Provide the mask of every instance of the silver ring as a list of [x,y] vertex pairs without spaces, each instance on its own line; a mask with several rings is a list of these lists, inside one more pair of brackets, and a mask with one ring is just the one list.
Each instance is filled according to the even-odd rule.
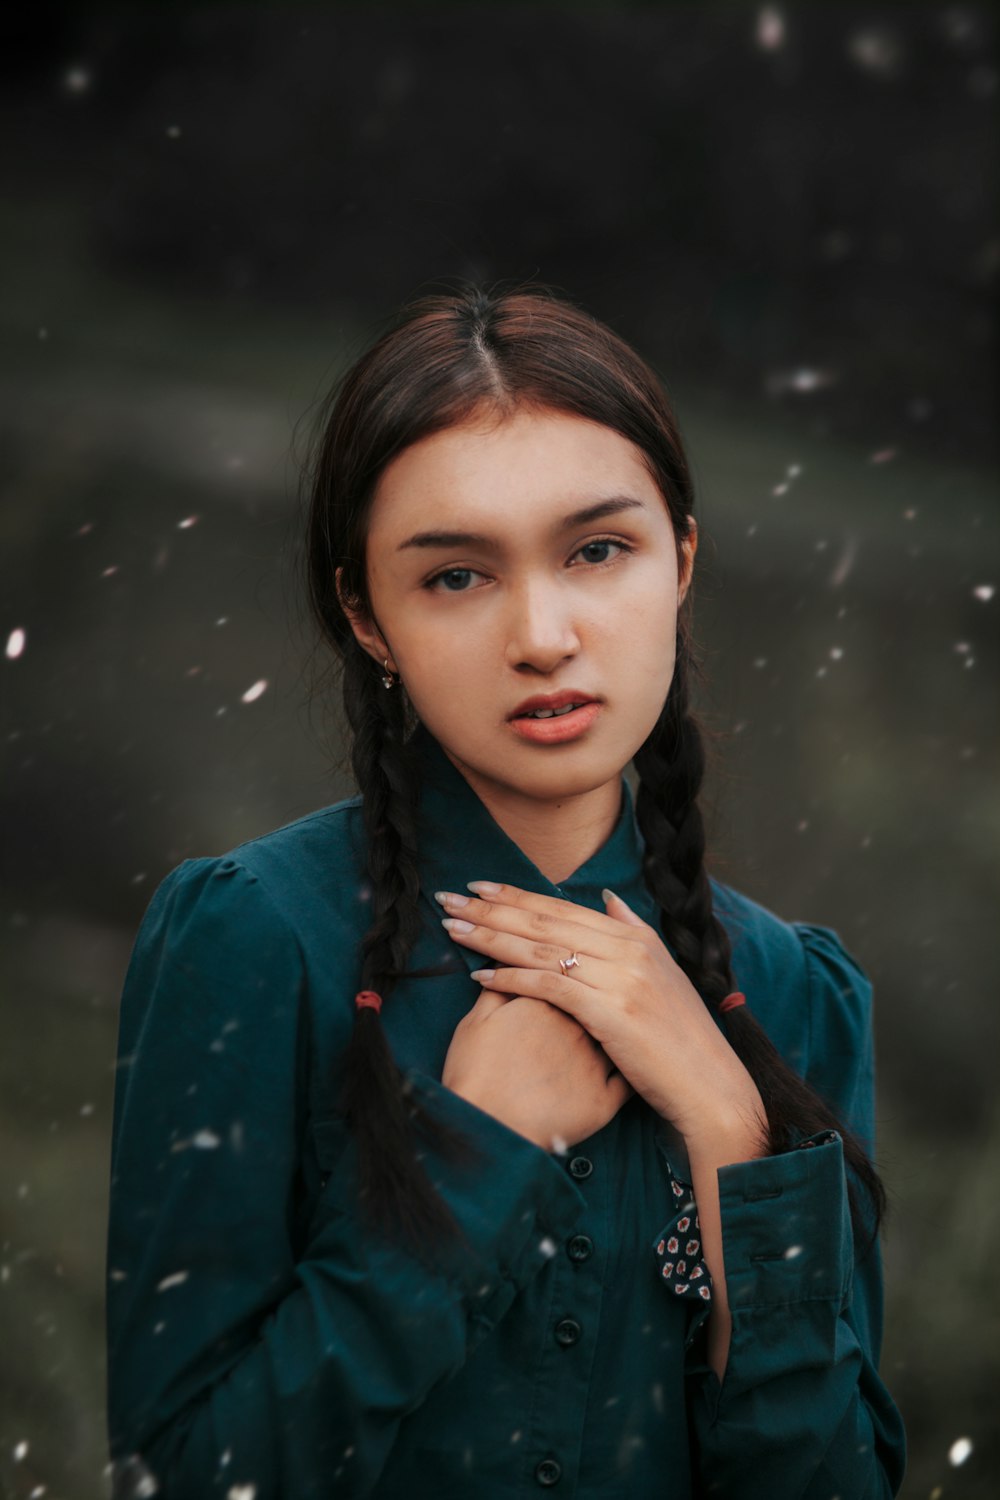
[[576,967],[580,965],[580,959],[575,951],[567,958],[559,958],[559,965],[563,975],[565,976],[571,968]]

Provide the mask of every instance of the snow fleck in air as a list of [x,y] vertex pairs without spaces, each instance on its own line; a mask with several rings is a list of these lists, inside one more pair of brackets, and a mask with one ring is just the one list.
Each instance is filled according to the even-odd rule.
[[911,521],[915,519],[918,511],[914,508],[909,508],[903,511],[904,520]]
[[767,665],[767,658],[761,657],[754,659],[753,664],[754,668],[761,669]]
[[786,482],[784,483],[780,483],[772,488],[772,494],[775,496],[780,496],[788,492],[789,486]]
[[229,1134],[230,1146],[233,1151],[238,1154],[242,1152],[244,1145],[244,1128],[242,1120],[235,1120],[230,1124]]
[[226,467],[231,470],[238,470],[243,468],[245,460],[241,455],[235,454],[228,457],[226,461]]
[[167,127],[166,132],[167,137],[171,139],[178,139],[181,135],[181,128],[175,124]]
[[958,653],[963,655],[969,653],[971,648],[970,643],[964,641],[955,642],[954,650]]
[[227,1500],[255,1500],[257,1491],[256,1485],[251,1483],[246,1485],[237,1485],[231,1486],[227,1493]]
[[117,1268],[112,1268],[109,1272],[109,1280],[116,1282],[121,1282],[127,1279],[127,1272]]
[[758,14],[755,34],[757,45],[763,50],[773,51],[781,47],[785,40],[785,23],[781,13],[775,6],[764,6]]
[[792,464],[787,467],[786,473],[789,479],[797,478],[802,472],[802,466],[798,464]]
[[87,1117],[93,1114],[95,1107],[93,1103],[88,1102],[81,1105],[79,1112],[82,1117]]
[[749,538],[756,534],[757,528],[756,522],[747,528],[746,534]]
[[198,523],[200,518],[196,515],[191,515],[178,522],[178,529],[189,529]]
[[42,1498],[46,1493],[46,1487],[43,1485],[38,1485],[29,1492],[28,1500],[42,1500]]
[[984,584],[975,587],[972,591],[974,597],[981,602],[988,602],[993,598],[995,591],[995,586]]
[[101,577],[109,577],[115,575],[119,570],[117,565],[110,565],[102,571]]
[[880,464],[891,461],[896,455],[896,449],[888,448],[879,451],[871,455],[870,462],[874,464]]
[[29,1191],[29,1187],[27,1183],[22,1183],[18,1186],[17,1193],[18,1199],[23,1199],[27,1197]]
[[63,85],[68,92],[78,94],[86,92],[91,87],[92,76],[86,67],[77,65],[67,70],[63,78]]
[[796,826],[796,831],[801,833],[807,831],[809,827],[809,823],[808,820],[800,820]]
[[220,717],[224,715],[227,711],[225,704],[215,710],[215,716]]
[[160,1335],[167,1325],[166,1321],[162,1320],[155,1324],[152,1331],[154,1336]]
[[520,1442],[523,1434],[521,1430],[516,1430],[510,1434],[510,1442],[513,1444]]
[[13,1451],[13,1457],[15,1462],[20,1462],[27,1456],[29,1445],[26,1440],[22,1440],[15,1447]]
[[843,649],[839,647],[831,647],[829,654],[831,659],[837,661],[841,660],[843,657]]
[[223,616],[216,619],[215,623],[216,627],[220,627],[228,624],[228,617]]
[[788,391],[796,393],[809,393],[834,383],[836,377],[832,371],[806,367],[802,367],[791,371],[775,371],[768,376],[764,385],[769,395],[779,395]]
[[49,336],[48,328],[43,326],[38,329],[37,337],[41,341],[46,341]]
[[269,685],[267,679],[260,679],[249,688],[242,694],[241,700],[245,705],[253,702],[260,698],[267,689]]
[[895,73],[901,60],[900,46],[894,34],[886,28],[872,28],[856,32],[848,40],[848,53],[854,62],[870,72],[888,75]]
[[220,1138],[212,1129],[204,1128],[198,1131],[191,1137],[191,1144],[197,1149],[216,1149],[220,1144]]
[[232,1452],[231,1448],[227,1448],[220,1456],[219,1463],[220,1467],[224,1468],[231,1462],[232,1456]]
[[965,1463],[973,1451],[973,1442],[967,1437],[961,1437],[954,1442],[949,1449],[948,1458],[950,1464],[955,1468]]
[[161,1292],[182,1284],[187,1281],[189,1274],[188,1270],[182,1270],[171,1274],[163,1278],[157,1285],[157,1291]]
[[21,656],[24,650],[26,642],[26,631],[22,628],[15,628],[10,634],[7,640],[5,654],[8,659],[15,659]]
[[539,1249],[542,1254],[549,1258],[553,1257],[556,1253],[557,1247],[554,1241],[551,1237],[545,1236],[539,1243]]
[[803,1245],[792,1244],[784,1252],[782,1257],[786,1260],[792,1260],[797,1258],[803,1253]]
[[75,534],[78,536],[84,536],[89,534],[93,529],[93,522],[86,522],[80,526]]
[[5,1264],[0,1268],[0,1283],[6,1283],[10,1278],[10,1269],[9,1265]]

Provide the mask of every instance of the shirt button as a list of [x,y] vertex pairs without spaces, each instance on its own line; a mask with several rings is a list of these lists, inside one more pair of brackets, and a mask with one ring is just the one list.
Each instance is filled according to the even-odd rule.
[[555,1336],[558,1343],[564,1347],[570,1347],[578,1341],[582,1332],[581,1325],[572,1318],[564,1318],[556,1325]]
[[584,1179],[590,1176],[593,1170],[593,1164],[588,1158],[581,1156],[576,1156],[571,1159],[569,1163],[569,1171],[574,1178],[580,1179]]
[[569,1240],[566,1247],[569,1258],[575,1262],[581,1262],[586,1260],[592,1255],[594,1248],[593,1240],[585,1234],[576,1234]]
[[536,1466],[535,1473],[536,1480],[540,1485],[548,1487],[558,1483],[562,1473],[561,1465],[553,1459],[544,1459]]

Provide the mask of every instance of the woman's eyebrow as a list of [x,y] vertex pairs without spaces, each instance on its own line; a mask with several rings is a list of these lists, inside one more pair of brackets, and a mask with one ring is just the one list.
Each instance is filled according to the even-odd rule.
[[[500,550],[503,544],[496,538],[484,533],[453,530],[420,531],[399,544],[398,551],[410,548],[449,548],[466,545],[478,546]],[[575,527],[633,508],[646,509],[644,502],[637,498],[626,496],[614,496],[602,500],[569,514],[553,525],[552,532],[556,535]]]

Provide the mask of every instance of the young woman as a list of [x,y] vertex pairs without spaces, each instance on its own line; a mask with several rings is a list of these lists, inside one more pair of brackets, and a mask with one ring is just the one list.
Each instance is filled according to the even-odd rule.
[[871,985],[830,928],[786,922],[708,875],[698,800],[704,753],[689,707],[691,582],[697,537],[690,477],[671,409],[650,368],[610,330],[543,289],[430,297],[412,305],[339,384],[317,446],[308,541],[309,591],[325,638],[339,656],[359,794],[219,856],[184,860],[156,890],[135,944],[121,1007],[108,1265],[110,1439],[118,1494],[305,1500],[342,1496],[515,1497],[550,1488],[579,1500],[678,1500],[698,1494],[777,1500],[888,1497],[901,1485],[904,1435],[877,1368],[882,1306],[877,1232],[884,1194],[869,1159],[873,1130]]

